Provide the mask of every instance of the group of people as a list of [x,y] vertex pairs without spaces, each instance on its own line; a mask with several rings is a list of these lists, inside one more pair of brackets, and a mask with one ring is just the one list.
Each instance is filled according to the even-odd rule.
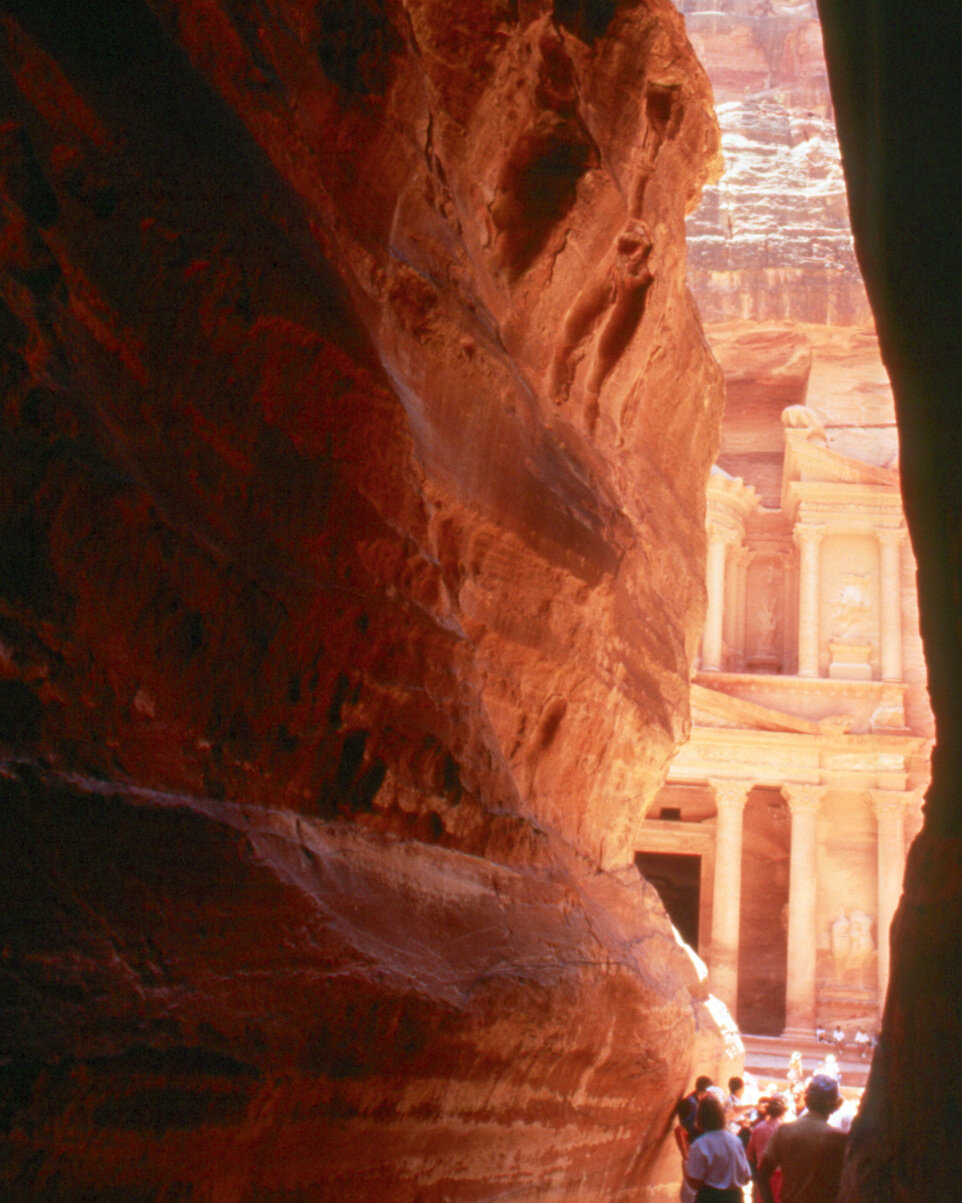
[[[815,1030],[816,1040],[820,1043],[829,1043],[833,1044],[839,1056],[843,1053],[848,1041],[847,1033],[840,1025],[836,1023],[830,1035],[823,1026],[818,1025]],[[857,1026],[853,1036],[853,1042],[860,1058],[866,1060],[877,1043],[877,1036],[864,1030],[861,1026]]]
[[799,1087],[799,1098],[772,1093],[755,1104],[743,1104],[744,1081],[740,1078],[730,1078],[728,1096],[706,1076],[698,1077],[693,1091],[677,1104],[675,1135],[683,1163],[682,1203],[743,1203],[743,1188],[754,1181],[754,1198],[762,1203],[834,1203],[838,1190],[847,1133],[828,1122],[841,1103],[838,1081],[825,1073],[816,1073]]

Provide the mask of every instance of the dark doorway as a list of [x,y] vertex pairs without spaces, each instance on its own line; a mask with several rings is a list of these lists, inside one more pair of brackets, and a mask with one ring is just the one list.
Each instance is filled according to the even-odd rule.
[[638,852],[634,860],[642,876],[655,887],[669,916],[684,941],[697,951],[699,931],[700,885],[701,859],[700,855],[648,852]]
[[742,1031],[762,1035],[780,1035],[784,1028],[787,960],[787,916],[790,846],[790,812],[779,791],[757,787],[749,795],[743,816],[743,848],[736,1020]]

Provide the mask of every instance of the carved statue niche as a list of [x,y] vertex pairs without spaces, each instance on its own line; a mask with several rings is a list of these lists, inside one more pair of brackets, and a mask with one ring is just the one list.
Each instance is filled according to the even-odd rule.
[[746,593],[746,626],[747,662],[750,672],[779,673],[782,667],[782,631],[784,611],[784,579],[782,564],[773,558],[755,559],[748,569]]

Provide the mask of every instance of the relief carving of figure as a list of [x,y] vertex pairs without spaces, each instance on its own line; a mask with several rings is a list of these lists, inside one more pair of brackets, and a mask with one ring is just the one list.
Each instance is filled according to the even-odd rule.
[[876,951],[872,935],[872,919],[867,913],[856,911],[851,914],[851,968],[860,972],[871,964]]
[[775,653],[777,620],[776,615],[776,601],[774,571],[770,564],[764,579],[764,590],[759,600],[756,620],[757,638],[757,646],[759,654],[771,654]]
[[873,919],[865,912],[853,911],[850,916],[841,910],[831,926],[831,948],[836,984],[857,978],[859,982],[863,982],[865,971],[872,965],[876,951],[872,933]]
[[847,971],[851,955],[851,923],[844,911],[840,911],[838,916],[831,925],[831,948],[836,981],[841,983]]
[[835,597],[833,604],[836,637],[841,639],[850,638],[858,635],[871,611],[869,576],[848,573],[842,580]]

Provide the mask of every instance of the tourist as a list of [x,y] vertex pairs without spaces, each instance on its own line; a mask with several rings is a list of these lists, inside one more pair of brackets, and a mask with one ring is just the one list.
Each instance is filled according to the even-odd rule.
[[734,1076],[729,1079],[728,1085],[729,1093],[724,1102],[726,1123],[729,1130],[738,1137],[746,1147],[750,1136],[750,1123],[749,1114],[752,1110],[752,1104],[744,1102],[745,1083],[743,1078]]
[[832,1034],[832,1041],[835,1046],[837,1054],[841,1055],[844,1051],[846,1040],[844,1029],[837,1023]]
[[[781,1123],[788,1110],[788,1105],[782,1096],[774,1095],[766,1104],[763,1118],[752,1129],[746,1153],[753,1180],[757,1182],[757,1169],[772,1136]],[[772,1175],[769,1184],[775,1203],[780,1203],[781,1169],[776,1169]]]
[[838,1191],[846,1140],[845,1133],[829,1125],[828,1118],[839,1106],[838,1082],[824,1074],[814,1074],[805,1093],[806,1112],[795,1122],[780,1125],[770,1138],[758,1167],[757,1182],[761,1203],[776,1203],[771,1188],[771,1180],[776,1168],[782,1170],[782,1198],[787,1203],[834,1203]]
[[[687,1160],[692,1141],[683,1123],[683,1117],[687,1116],[689,1096],[685,1096],[679,1101],[676,1107],[676,1123],[673,1129],[673,1135],[681,1156],[682,1168],[682,1180],[680,1196],[680,1203],[693,1203],[695,1193],[688,1184],[685,1173]],[[696,1130],[695,1135],[696,1140],[698,1135]]]
[[833,1079],[840,1086],[842,1082],[842,1073],[836,1057],[834,1053],[828,1053],[822,1062],[818,1067],[816,1072]]
[[793,1092],[798,1089],[803,1081],[804,1075],[802,1056],[800,1052],[796,1050],[791,1053],[786,1074],[786,1078],[790,1088]]
[[854,1037],[854,1043],[861,1059],[865,1059],[868,1055],[870,1046],[870,1036],[861,1027],[857,1027]]
[[751,1174],[741,1141],[725,1128],[724,1104],[713,1094],[706,1094],[698,1104],[697,1125],[702,1134],[691,1145],[685,1171],[687,1185],[693,1190],[695,1203],[743,1203],[742,1187],[750,1181]]
[[821,1043],[826,1042],[827,1036],[826,1029],[820,1024],[816,1024],[815,1033],[816,1042]]
[[698,1104],[712,1085],[712,1079],[706,1075],[701,1075],[696,1079],[693,1091],[685,1097],[679,1105],[678,1118],[687,1135],[689,1143],[696,1137],[696,1117]]

